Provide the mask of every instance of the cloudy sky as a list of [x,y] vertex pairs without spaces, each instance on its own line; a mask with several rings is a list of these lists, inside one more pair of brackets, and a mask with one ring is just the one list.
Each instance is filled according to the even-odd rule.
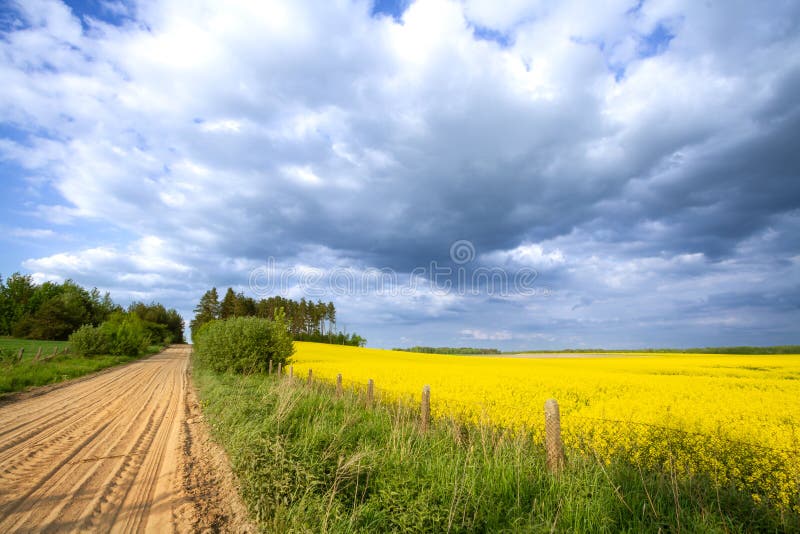
[[800,335],[800,2],[632,0],[595,1],[383,0],[208,2],[199,1],[25,0],[0,5],[0,273],[27,272],[40,281],[69,279],[111,291],[116,301],[158,300],[181,311],[188,322],[198,297],[212,285],[235,288],[253,296],[280,293],[335,301],[341,325],[381,347],[423,344],[524,348],[685,346],[799,343]]

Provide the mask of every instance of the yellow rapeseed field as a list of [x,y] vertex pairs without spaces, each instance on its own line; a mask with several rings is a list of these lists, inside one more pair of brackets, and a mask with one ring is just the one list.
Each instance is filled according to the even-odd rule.
[[424,384],[431,385],[431,404],[434,417],[455,417],[476,423],[485,422],[511,429],[532,432],[535,440],[543,438],[543,404],[548,397],[559,400],[565,444],[606,462],[619,454],[642,466],[663,468],[677,474],[702,474],[722,484],[731,483],[752,494],[754,499],[800,512],[800,355],[774,355],[627,354],[596,358],[518,358],[434,355],[299,342],[293,361],[295,376],[305,376],[311,367],[316,377],[331,381],[341,372],[345,387],[362,387],[372,377],[378,395],[387,400],[417,402]]

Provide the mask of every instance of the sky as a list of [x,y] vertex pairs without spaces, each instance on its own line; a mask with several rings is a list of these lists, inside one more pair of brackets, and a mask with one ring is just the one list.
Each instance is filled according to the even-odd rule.
[[235,289],[256,298],[277,294],[334,301],[340,326],[367,338],[369,346],[481,346],[512,350],[602,347],[617,348],[800,344],[800,2],[616,0],[606,1],[369,0],[220,2],[216,1],[27,0],[0,4],[0,274],[29,273],[38,281],[68,279],[109,291],[117,302],[156,300],[179,310],[188,322],[199,297],[212,286]]

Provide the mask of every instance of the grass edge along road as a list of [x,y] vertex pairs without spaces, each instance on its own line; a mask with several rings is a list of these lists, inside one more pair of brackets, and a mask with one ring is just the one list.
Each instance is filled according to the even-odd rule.
[[89,357],[84,357],[69,353],[65,354],[61,352],[51,359],[35,362],[33,360],[38,347],[42,347],[42,356],[49,356],[56,347],[62,351],[70,344],[66,341],[45,341],[2,338],[0,342],[0,348],[12,350],[15,355],[20,346],[25,349],[22,362],[11,364],[3,363],[0,368],[0,400],[9,395],[29,388],[50,385],[87,375],[107,368],[140,359],[158,353],[166,347],[159,345],[152,345],[140,356],[120,356],[104,355]]
[[602,462],[580,454],[569,454],[566,469],[557,478],[547,473],[543,448],[529,434],[509,432],[487,425],[465,424],[451,418],[437,417],[426,435],[419,432],[417,409],[401,402],[367,405],[363,391],[349,389],[338,399],[332,384],[258,374],[246,376],[214,372],[194,366],[193,373],[206,419],[216,440],[226,449],[251,516],[267,531],[365,532],[380,531],[560,531],[651,532],[679,530],[713,532],[790,531],[800,528],[797,514],[783,513],[753,502],[750,496],[733,488],[715,486],[705,476],[679,477],[673,472],[652,472],[623,461]]

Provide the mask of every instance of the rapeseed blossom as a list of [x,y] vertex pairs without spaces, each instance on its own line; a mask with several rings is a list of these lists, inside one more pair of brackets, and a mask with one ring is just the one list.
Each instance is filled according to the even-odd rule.
[[486,422],[509,429],[530,432],[537,441],[543,439],[543,403],[550,397],[560,401],[563,435],[566,446],[589,453],[604,462],[620,456],[642,466],[674,470],[686,474],[702,474],[721,484],[732,484],[753,495],[753,499],[800,512],[800,355],[624,354],[598,358],[519,358],[435,355],[312,343],[296,342],[297,352],[293,360],[295,376],[305,376],[310,367],[318,378],[331,381],[341,372],[345,387],[363,387],[371,377],[384,400],[417,402],[424,384],[431,385],[431,406],[433,417],[455,417],[471,423]]

